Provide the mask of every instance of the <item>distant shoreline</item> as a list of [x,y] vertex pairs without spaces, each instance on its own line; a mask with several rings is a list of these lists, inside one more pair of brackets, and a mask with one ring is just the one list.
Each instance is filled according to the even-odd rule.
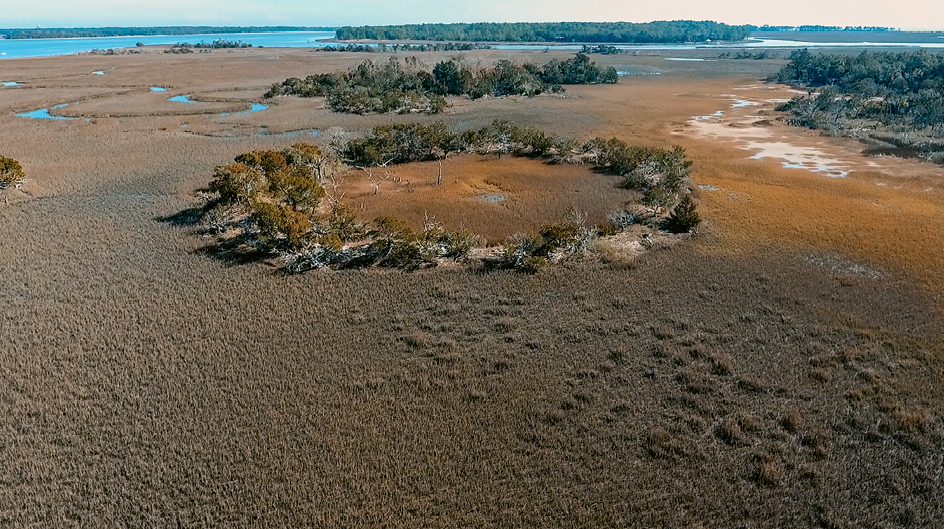
[[[224,34],[287,33],[308,32],[335,31],[337,27],[273,26],[158,26],[150,27],[136,27],[67,28],[0,28],[0,40],[18,40],[94,38],[147,37],[163,37]],[[154,34],[145,31],[149,29],[155,30]]]

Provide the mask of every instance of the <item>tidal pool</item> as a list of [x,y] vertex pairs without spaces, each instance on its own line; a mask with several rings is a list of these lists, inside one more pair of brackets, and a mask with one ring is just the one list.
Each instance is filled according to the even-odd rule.
[[153,86],[149,89],[153,92],[166,92],[167,90],[167,88],[158,86]]
[[719,110],[710,115],[704,116],[694,116],[693,119],[697,121],[710,120],[716,118],[722,117],[724,112]]
[[167,100],[174,102],[190,103],[194,103],[196,102],[192,100],[191,101],[189,94],[181,95],[171,97]]
[[7,87],[12,86],[16,86],[20,84],[17,82],[11,81],[7,81],[9,82],[3,82],[3,86]]
[[[77,118],[62,116],[52,115],[49,113],[50,109],[45,108],[18,114],[19,117],[23,117],[33,119],[69,120],[72,120]],[[68,106],[68,104],[59,104],[51,108],[54,109],[59,109]]]
[[[235,115],[246,114],[263,111],[269,108],[268,105],[256,103],[252,103],[251,108],[242,111],[234,112],[224,112],[218,115],[223,116]],[[192,100],[187,102],[193,102]]]

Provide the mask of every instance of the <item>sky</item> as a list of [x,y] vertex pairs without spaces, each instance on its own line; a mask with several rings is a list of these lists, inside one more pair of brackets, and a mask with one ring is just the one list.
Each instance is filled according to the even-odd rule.
[[311,26],[372,25],[441,22],[623,21],[646,22],[657,20],[711,20],[731,24],[879,26],[900,28],[906,30],[944,30],[944,0],[794,0],[790,2],[770,2],[758,0],[485,0],[470,1],[434,0],[40,0],[0,0],[0,27],[73,27],[190,25],[278,25]]

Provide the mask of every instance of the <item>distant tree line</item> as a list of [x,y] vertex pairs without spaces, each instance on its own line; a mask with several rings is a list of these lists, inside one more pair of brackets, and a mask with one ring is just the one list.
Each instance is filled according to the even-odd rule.
[[70,28],[0,29],[0,37],[7,39],[38,39],[61,38],[94,37],[136,36],[156,36],[210,34],[283,32],[292,31],[330,31],[337,28],[331,27],[264,26],[235,26],[231,27],[211,26],[163,26],[159,27],[112,27],[90,28]]
[[749,36],[750,28],[743,26],[733,26],[711,21],[681,21],[658,21],[646,23],[613,22],[601,23],[584,22],[524,23],[419,24],[409,25],[343,27],[336,30],[336,37],[341,40],[420,40],[506,42],[575,42],[652,43],[700,42],[708,40],[723,41],[739,41]]
[[312,75],[304,79],[292,78],[273,85],[264,97],[295,95],[303,97],[326,97],[328,106],[335,111],[362,114],[372,112],[425,112],[433,114],[441,112],[447,104],[444,96],[466,96],[475,99],[490,95],[494,96],[517,95],[535,96],[541,93],[560,91],[563,84],[586,84],[617,83],[618,75],[614,68],[598,66],[585,55],[579,53],[572,59],[563,61],[554,59],[542,66],[527,62],[522,64],[501,60],[486,68],[472,67],[456,59],[439,62],[430,71],[420,65],[416,57],[405,58],[404,63],[393,57],[383,64],[367,60],[347,72]]
[[898,53],[865,51],[856,56],[842,55],[814,54],[805,49],[791,52],[790,62],[768,80],[808,88],[811,92],[794,98],[778,109],[792,113],[791,123],[891,144],[898,148],[911,150],[930,159],[943,152],[944,110],[944,56],[922,50]]
[[412,44],[379,44],[375,45],[365,44],[351,44],[339,46],[327,46],[315,48],[316,51],[359,52],[393,53],[396,52],[425,52],[466,51],[492,49],[490,45],[478,43],[470,43],[438,42],[436,43]]

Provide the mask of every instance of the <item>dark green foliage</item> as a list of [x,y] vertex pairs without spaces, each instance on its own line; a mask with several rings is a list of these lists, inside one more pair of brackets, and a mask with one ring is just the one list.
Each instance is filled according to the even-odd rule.
[[658,21],[646,23],[613,22],[605,23],[579,22],[539,23],[483,23],[461,24],[420,24],[393,26],[377,26],[343,27],[337,30],[337,38],[341,40],[424,40],[538,42],[614,42],[619,43],[702,42],[708,40],[742,40],[750,35],[750,30],[743,26],[732,26],[711,21],[682,21]]
[[909,125],[934,131],[944,129],[944,110],[945,64],[944,55],[929,53],[923,50],[899,53],[865,51],[856,56],[814,54],[803,48],[790,54],[790,62],[769,79],[776,82],[811,87],[822,87],[817,96],[800,96],[793,99],[780,109],[794,113],[793,121],[797,124],[815,128],[827,128],[840,125],[842,118],[874,120],[886,125]]
[[0,191],[5,189],[18,187],[22,183],[25,178],[25,173],[17,160],[8,157],[0,156]]
[[611,67],[598,67],[589,59],[588,55],[580,53],[572,59],[565,61],[551,60],[543,67],[540,77],[543,82],[550,84],[614,84],[618,82],[618,75],[615,69]]
[[[792,52],[789,63],[771,77],[771,81],[814,88],[815,92],[796,97],[777,110],[791,112],[790,124],[827,130],[831,133],[855,136],[875,146],[893,147],[931,159],[943,152],[944,108],[944,55],[920,51],[896,53],[865,51],[856,56],[815,54],[805,49]],[[913,138],[902,137],[909,132],[913,133]]]
[[444,123],[436,123],[428,126],[416,123],[374,127],[371,133],[361,139],[354,139],[347,143],[342,153],[343,158],[352,166],[365,167],[434,160],[439,158],[454,146],[455,136],[448,131]]
[[674,233],[687,233],[698,226],[701,222],[701,218],[697,211],[697,207],[690,195],[686,195],[675,208],[666,222],[666,229]]
[[832,85],[847,93],[862,93],[868,95],[904,94],[918,92],[924,89],[944,90],[944,56],[922,50],[898,53],[865,51],[855,56],[811,53],[806,48],[791,53],[790,62],[768,80],[775,82],[814,87]]
[[416,57],[405,58],[404,64],[394,57],[386,63],[377,63],[367,60],[348,72],[312,75],[304,79],[289,78],[272,86],[264,96],[296,95],[302,97],[327,97],[327,105],[335,111],[362,114],[372,112],[414,112],[439,113],[448,105],[443,96],[467,96],[476,99],[489,95],[497,96],[518,95],[533,96],[546,92],[561,91],[560,84],[585,84],[616,83],[619,77],[613,67],[597,67],[585,54],[568,61],[551,61],[541,68],[533,63],[520,64],[502,59],[489,68],[472,68],[455,59],[437,63],[431,71],[421,68]]

